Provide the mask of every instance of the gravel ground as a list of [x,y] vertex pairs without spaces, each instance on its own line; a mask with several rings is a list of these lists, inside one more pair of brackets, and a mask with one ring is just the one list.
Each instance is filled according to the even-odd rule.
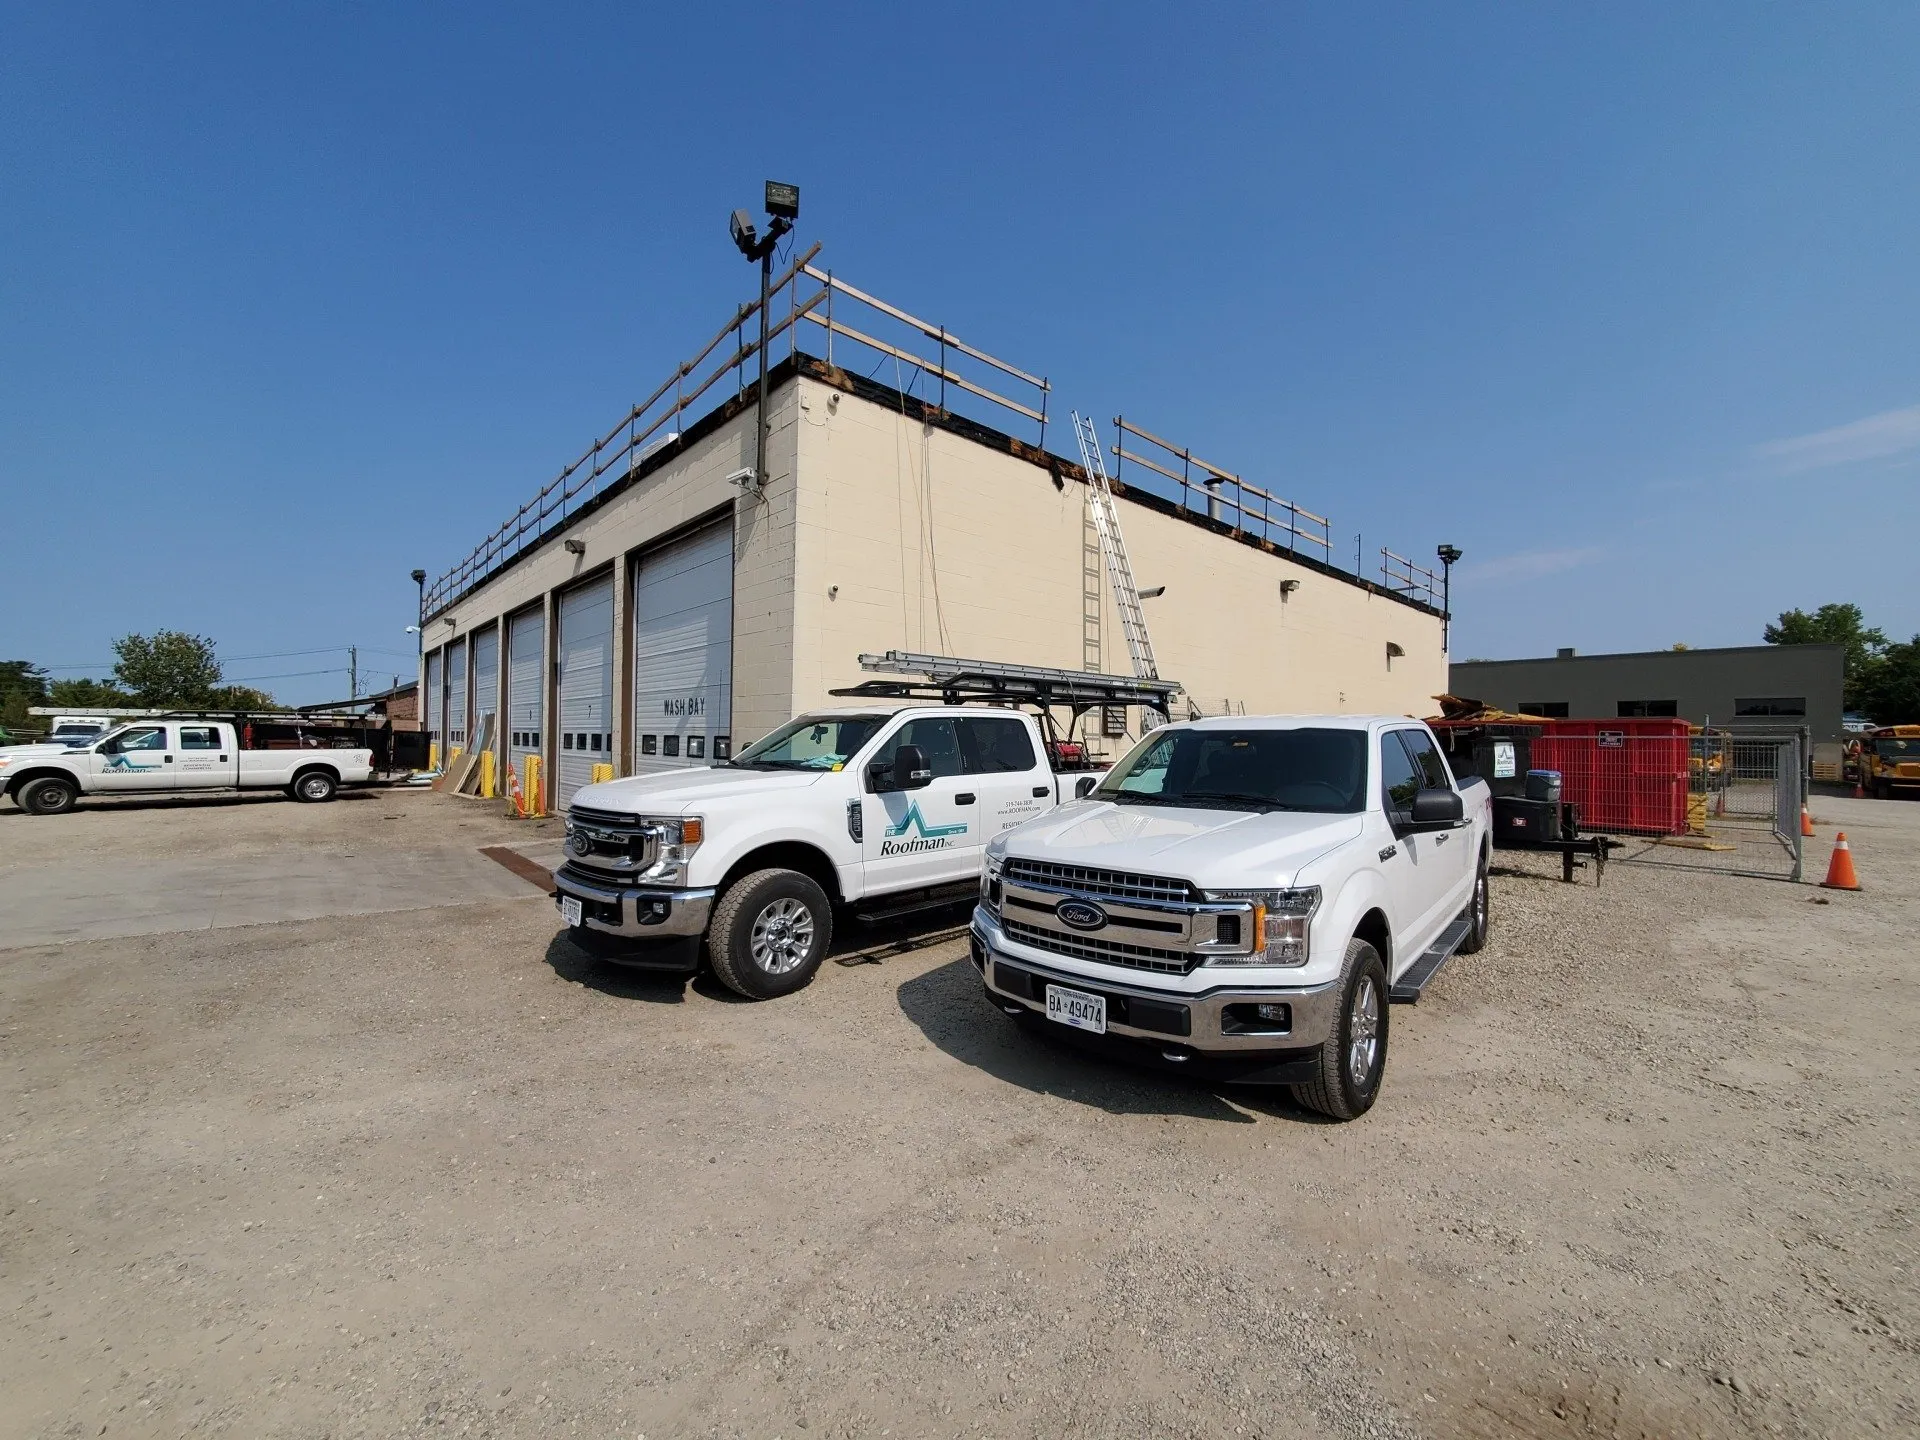
[[[541,896],[19,948],[1,917],[0,1436],[223,1434],[241,1436],[1580,1436],[1913,1434],[1920,1426],[1913,1222],[1916,1039],[1900,1002],[1920,941],[1920,805],[1820,802],[1854,839],[1865,893],[1616,865],[1602,888],[1561,886],[1547,864],[1503,862],[1490,948],[1452,964],[1420,1006],[1396,1008],[1384,1099],[1355,1125],[1320,1124],[1281,1099],[1122,1070],[1015,1027],[984,1005],[955,929],[866,934],[805,993],[767,1006],[599,968],[561,939]],[[418,792],[358,804],[118,807],[51,821],[0,808],[0,871],[68,858],[308,855],[327,845],[411,849],[528,838],[484,807]],[[1832,829],[1808,846],[1823,871]]]

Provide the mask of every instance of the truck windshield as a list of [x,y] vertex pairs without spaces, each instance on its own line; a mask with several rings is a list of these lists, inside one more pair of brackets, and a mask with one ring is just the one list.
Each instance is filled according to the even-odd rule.
[[1875,753],[1883,760],[1895,762],[1906,761],[1920,761],[1920,737],[1908,738],[1880,737],[1874,743]]
[[1367,733],[1359,730],[1308,728],[1280,729],[1177,729],[1151,734],[1110,772],[1093,797],[1123,804],[1179,805],[1195,808],[1255,808],[1355,814],[1365,808]]
[[889,717],[882,715],[799,717],[738,753],[730,763],[736,767],[840,771]]

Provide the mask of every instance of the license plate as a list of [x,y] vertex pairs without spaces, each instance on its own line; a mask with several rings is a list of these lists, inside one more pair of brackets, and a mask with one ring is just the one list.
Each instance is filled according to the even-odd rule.
[[1065,1025],[1099,1034],[1107,1033],[1105,997],[1050,984],[1046,988],[1046,1012],[1049,1019]]
[[583,922],[583,910],[581,901],[573,897],[563,896],[560,900],[560,910],[564,923],[571,927],[580,927]]

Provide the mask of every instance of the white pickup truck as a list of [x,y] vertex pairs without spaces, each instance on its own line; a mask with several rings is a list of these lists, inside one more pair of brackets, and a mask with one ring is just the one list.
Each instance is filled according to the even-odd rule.
[[566,819],[567,859],[555,874],[555,899],[575,938],[604,957],[624,964],[687,973],[698,967],[704,938],[715,976],[739,994],[760,1000],[794,992],[810,982],[828,950],[836,909],[881,918],[973,898],[985,848],[996,836],[1094,788],[1099,772],[1055,772],[1035,717],[1013,709],[958,705],[817,712],[800,716],[720,765],[637,776],[586,786],[576,793]]
[[151,794],[241,789],[285,789],[297,801],[330,801],[341,786],[366,783],[373,775],[373,753],[367,748],[243,748],[234,725],[222,720],[165,718],[127,723],[88,744],[65,747],[45,745],[0,754],[0,786],[22,810],[42,816],[70,811],[81,795]]
[[997,837],[988,844],[970,947],[992,1002],[1017,1018],[1051,1021],[1135,1057],[1220,1079],[1292,1086],[1301,1103],[1337,1119],[1350,1120],[1372,1107],[1387,1059],[1389,1000],[1414,1000],[1450,955],[1480,949],[1487,939],[1492,796],[1478,777],[1456,783],[1430,729],[1405,717],[1294,716],[1211,719],[1153,730],[1113,767],[1090,797]]

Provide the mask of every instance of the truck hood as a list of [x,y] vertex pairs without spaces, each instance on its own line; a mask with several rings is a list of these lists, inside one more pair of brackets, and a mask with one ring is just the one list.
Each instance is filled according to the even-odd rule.
[[1071,804],[1008,833],[1007,854],[1049,862],[1182,878],[1203,889],[1286,887],[1312,861],[1360,837],[1364,827],[1363,815],[1275,811],[1263,813],[1092,802]]
[[760,799],[776,792],[806,789],[830,771],[796,771],[754,770],[726,767],[707,767],[636,776],[585,786],[575,793],[573,805],[632,815],[669,815],[698,810],[715,802]]
[[70,753],[70,747],[63,744],[40,743],[0,747],[0,764],[15,764],[26,758],[49,755],[60,755]]

